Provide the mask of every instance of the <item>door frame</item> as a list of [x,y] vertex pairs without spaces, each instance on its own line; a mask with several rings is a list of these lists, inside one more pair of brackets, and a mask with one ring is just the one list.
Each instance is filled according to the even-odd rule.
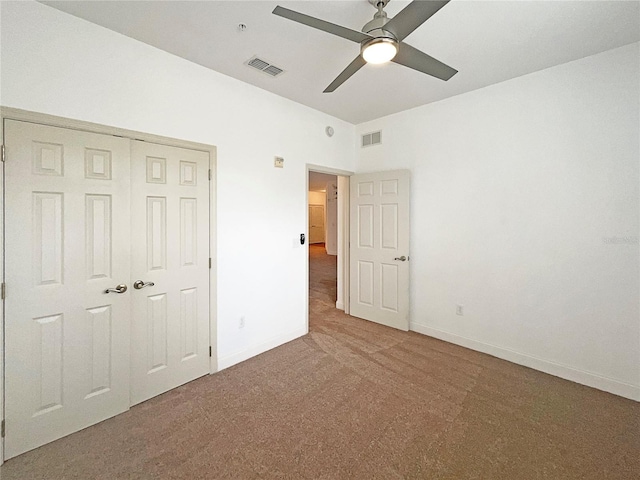
[[[209,327],[209,340],[211,348],[211,353],[209,365],[209,374],[218,372],[217,357],[217,273],[216,205],[217,191],[216,186],[217,148],[211,145],[167,137],[110,126],[79,120],[8,107],[0,106],[0,138],[4,146],[4,119],[13,120],[93,133],[121,137],[129,139],[205,152],[209,154],[211,172],[209,214],[210,223],[209,240],[209,255],[211,259],[211,267],[209,275],[210,288],[209,299],[210,304]],[[0,169],[0,281],[3,285],[5,281],[5,267],[4,263],[5,253],[4,231],[5,227],[5,209],[4,162]],[[3,298],[0,310],[0,420],[4,421],[4,309],[5,303]],[[4,438],[0,438],[0,466],[4,459]]]
[[[349,178],[355,172],[307,163],[305,170],[305,233],[307,240],[309,237],[309,173],[314,172],[335,175],[339,177],[346,177],[346,181],[341,183],[339,178],[337,183],[347,187],[342,189],[338,192],[338,218],[342,220],[338,222],[338,265],[342,265],[338,273],[342,275],[342,293],[344,312],[349,314],[349,237],[350,231],[349,224]],[[306,332],[309,333],[309,241],[305,241],[305,310]],[[337,304],[335,308],[340,308]]]

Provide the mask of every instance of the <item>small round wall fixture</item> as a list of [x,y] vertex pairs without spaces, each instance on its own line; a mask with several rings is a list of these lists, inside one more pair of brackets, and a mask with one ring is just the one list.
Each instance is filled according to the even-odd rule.
[[328,137],[332,137],[334,135],[334,131],[333,127],[329,126],[328,125],[325,129],[325,132]]

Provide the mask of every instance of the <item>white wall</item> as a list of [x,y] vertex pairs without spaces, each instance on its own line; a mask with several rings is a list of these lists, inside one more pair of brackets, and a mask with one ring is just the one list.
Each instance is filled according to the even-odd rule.
[[337,210],[337,222],[338,226],[337,233],[337,242],[338,246],[337,259],[337,293],[336,308],[348,312],[348,301],[349,274],[344,275],[345,265],[349,265],[349,238],[348,234],[349,230],[349,190],[350,178],[346,176],[337,176],[338,193]]
[[[640,44],[634,44],[357,126],[359,134],[383,128],[383,145],[360,150],[357,172],[408,167],[412,172],[411,221],[411,321],[412,329],[590,385],[640,400],[639,237]],[[456,304],[464,305],[464,316],[455,316]]]
[[[300,246],[298,236],[307,229],[306,163],[348,170],[354,170],[354,127],[350,124],[207,69],[41,4],[30,2],[2,2],[1,75],[0,105],[14,107],[218,146],[217,178],[218,274],[217,310],[219,367],[225,367],[306,332],[305,248]],[[274,155],[285,157],[284,169],[273,168]],[[328,123],[334,127],[335,135],[329,139],[323,131]],[[245,316],[246,326],[239,330],[239,318]]]
[[317,205],[321,205],[325,206],[326,196],[325,192],[315,191],[309,191],[308,194],[308,198],[309,204]]

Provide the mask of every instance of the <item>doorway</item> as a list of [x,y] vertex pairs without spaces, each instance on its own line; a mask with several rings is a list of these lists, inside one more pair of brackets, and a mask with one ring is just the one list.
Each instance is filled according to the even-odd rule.
[[[308,178],[309,244],[308,254],[309,270],[309,309],[312,313],[336,309],[337,293],[337,176],[329,174],[311,171]],[[312,320],[318,316],[311,314],[310,319],[310,329],[318,328]]]
[[[409,226],[410,171],[400,170],[355,174],[307,165],[308,175],[315,172],[336,176],[337,186],[338,237],[336,307],[353,316],[403,330],[409,330],[410,323],[409,310]],[[307,265],[309,273],[309,259]]]
[[[307,269],[308,275],[308,308],[342,310],[348,313],[348,276],[345,269],[348,269],[348,193],[350,172],[329,169],[322,167],[308,166],[307,173],[308,243]],[[320,235],[317,228],[320,224],[324,226],[324,233]],[[306,320],[309,321],[309,309]],[[318,218],[322,214],[322,219]]]

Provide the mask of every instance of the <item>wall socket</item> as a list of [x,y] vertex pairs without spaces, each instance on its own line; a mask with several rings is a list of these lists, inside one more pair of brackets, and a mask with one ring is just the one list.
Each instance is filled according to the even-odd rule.
[[456,315],[464,316],[464,306],[460,304],[457,304],[456,307]]
[[245,317],[243,316],[241,316],[239,320],[239,329],[243,329],[245,325]]

